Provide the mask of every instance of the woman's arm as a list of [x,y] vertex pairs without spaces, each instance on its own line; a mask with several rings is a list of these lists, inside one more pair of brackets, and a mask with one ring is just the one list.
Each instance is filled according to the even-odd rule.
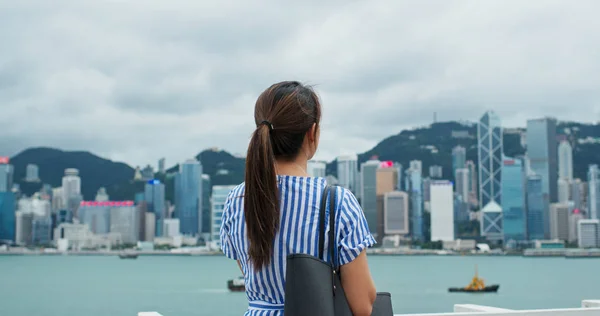
[[348,302],[353,315],[363,316],[364,315],[368,316],[371,315],[374,302],[376,298],[376,289],[369,270],[367,259],[366,250],[363,250],[354,260],[340,267],[341,282]]

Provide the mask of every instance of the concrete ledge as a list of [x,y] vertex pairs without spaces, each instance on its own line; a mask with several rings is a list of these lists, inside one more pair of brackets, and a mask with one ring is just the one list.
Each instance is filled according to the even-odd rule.
[[162,316],[162,315],[156,312],[140,312],[139,311],[138,316]]
[[454,306],[454,313],[467,312],[471,313],[476,312],[509,312],[513,310],[486,306],[470,304],[457,304],[455,305]]

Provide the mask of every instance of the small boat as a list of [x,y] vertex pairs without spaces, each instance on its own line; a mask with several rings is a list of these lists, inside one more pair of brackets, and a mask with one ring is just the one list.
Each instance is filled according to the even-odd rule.
[[120,255],[119,253],[119,258],[124,259],[137,259],[138,255],[139,254],[133,253],[121,253]]
[[235,292],[244,292],[245,290],[245,282],[244,278],[240,276],[241,277],[235,278],[237,279],[228,280],[227,284],[230,291]]
[[492,285],[486,286],[483,279],[479,278],[478,276],[477,265],[475,271],[475,275],[472,280],[470,284],[465,287],[461,288],[449,288],[448,291],[451,292],[457,292],[478,293],[490,293],[497,292],[499,288],[499,285]]

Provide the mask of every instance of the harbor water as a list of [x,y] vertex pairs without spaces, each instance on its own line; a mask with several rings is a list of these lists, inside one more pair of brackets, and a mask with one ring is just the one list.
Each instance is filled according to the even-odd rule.
[[[245,293],[230,293],[226,286],[227,280],[239,276],[240,272],[235,262],[220,256],[141,256],[134,260],[124,260],[114,256],[0,256],[0,315],[27,316],[98,316],[113,315],[134,316],[141,311],[156,311],[166,316],[219,315],[242,315],[246,307]],[[478,256],[369,256],[369,262],[378,290],[392,293],[394,313],[451,312],[454,304],[468,303],[517,309],[557,308],[578,307],[582,299],[600,299],[600,259],[533,258]],[[498,293],[478,294],[448,293],[448,287],[466,286],[474,275],[475,264],[486,284],[501,284]]]

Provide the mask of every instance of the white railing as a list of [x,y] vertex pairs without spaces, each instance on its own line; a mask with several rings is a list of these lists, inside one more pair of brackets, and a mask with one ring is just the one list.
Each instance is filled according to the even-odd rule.
[[513,310],[486,306],[466,304],[458,304],[454,306],[454,313],[440,313],[418,314],[397,314],[396,316],[467,316],[475,316],[479,315],[484,316],[600,316],[600,300],[583,300],[581,308],[555,309],[531,310]]
[[[600,316],[600,300],[583,300],[580,308],[555,309],[533,310],[513,310],[486,306],[467,304],[458,304],[454,305],[454,312],[450,313],[409,314],[398,314],[394,316],[475,316],[479,315],[484,316]],[[156,312],[140,312],[137,316],[163,316]]]

